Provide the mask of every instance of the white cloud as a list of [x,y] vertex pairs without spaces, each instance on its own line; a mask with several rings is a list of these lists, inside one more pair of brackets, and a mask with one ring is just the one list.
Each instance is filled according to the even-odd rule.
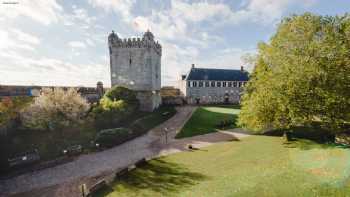
[[87,45],[91,46],[95,46],[95,42],[89,38],[87,38],[86,41]]
[[15,50],[19,49],[26,50],[34,51],[34,46],[39,44],[41,40],[37,37],[31,34],[26,33],[18,29],[12,28],[14,29],[6,30],[0,30],[0,52],[4,52],[10,50]]
[[131,17],[131,9],[133,5],[136,1],[134,0],[89,0],[89,2],[92,6],[97,7],[103,8],[106,11],[114,11],[122,16],[122,19],[125,21],[130,21]]
[[68,43],[69,46],[73,48],[86,48],[86,44],[82,42],[78,41],[72,41]]
[[57,0],[19,0],[17,4],[2,4],[0,7],[0,18],[4,18],[11,19],[19,17],[28,17],[39,23],[46,25],[57,22],[58,21],[63,10],[63,8],[55,1]]
[[215,4],[211,4],[207,2],[201,2],[189,4],[182,1],[177,1],[173,0],[172,2],[172,6],[171,15],[174,17],[182,17],[186,20],[197,22],[198,22],[209,19],[213,17],[218,16],[224,17],[228,15],[232,14],[230,7],[224,4],[219,3]]
[[97,81],[102,81],[106,86],[110,86],[108,66],[100,64],[75,64],[57,59],[54,58],[42,57],[37,58],[29,56],[25,56],[16,52],[11,51],[3,53],[0,53],[0,58],[8,63],[5,65],[0,64],[0,69],[1,73],[0,84],[17,84],[26,85],[30,84],[41,85],[72,86],[95,86]]
[[40,39],[37,37],[31,34],[27,33],[24,32],[18,29],[12,29],[12,32],[16,34],[18,40],[20,41],[29,43],[34,45],[38,45],[40,43]]

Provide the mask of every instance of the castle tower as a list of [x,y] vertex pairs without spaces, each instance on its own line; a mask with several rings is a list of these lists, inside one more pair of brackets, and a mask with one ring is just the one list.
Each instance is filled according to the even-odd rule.
[[136,38],[120,39],[117,34],[113,32],[108,36],[108,41],[110,57],[111,85],[113,86],[117,85],[126,87],[137,92],[137,97],[140,102],[140,109],[143,111],[152,111],[157,108],[158,108],[161,103],[160,91],[161,85],[161,61],[162,49],[160,44],[154,40],[153,34],[149,31],[144,34],[142,38]]

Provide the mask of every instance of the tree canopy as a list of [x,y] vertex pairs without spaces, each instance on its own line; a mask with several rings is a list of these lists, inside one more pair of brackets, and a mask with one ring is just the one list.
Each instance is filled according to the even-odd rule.
[[242,109],[240,115],[239,122],[243,126],[256,131],[261,131],[267,129],[283,129],[303,125],[308,125],[317,122],[333,131],[340,131],[346,123],[350,123],[350,15],[338,16],[320,16],[307,13],[285,18],[279,25],[277,30],[268,43],[260,43],[258,47],[258,54],[256,58],[255,67],[250,77],[250,81],[246,87],[242,102]]

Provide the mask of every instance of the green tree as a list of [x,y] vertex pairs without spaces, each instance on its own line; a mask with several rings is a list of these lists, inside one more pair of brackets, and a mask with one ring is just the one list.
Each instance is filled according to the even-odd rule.
[[271,39],[269,43],[259,43],[259,53],[256,60],[256,64],[242,100],[242,109],[239,119],[240,125],[256,131],[268,129],[284,129],[296,126],[307,125],[317,122],[335,132],[341,131],[344,125],[350,121],[350,16],[319,16],[308,13],[285,18],[278,27],[277,32]]
[[138,110],[139,103],[136,97],[136,93],[133,91],[127,88],[119,86],[113,86],[110,90],[106,92],[102,99],[100,101],[98,106],[94,107],[93,112],[96,122],[96,126],[99,128],[109,128],[113,127],[120,126],[121,122],[128,119],[133,114]]

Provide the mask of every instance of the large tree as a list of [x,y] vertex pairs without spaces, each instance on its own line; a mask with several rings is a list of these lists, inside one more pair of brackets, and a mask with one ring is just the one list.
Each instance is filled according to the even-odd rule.
[[319,16],[308,13],[303,15],[288,17],[281,21],[276,33],[271,39],[269,43],[259,43],[259,52],[256,60],[256,64],[247,87],[242,103],[242,109],[239,120],[241,125],[256,131],[261,131],[267,129],[283,129],[295,126],[306,125],[317,122],[335,132],[341,130],[344,124],[350,122],[350,15],[338,16]]

